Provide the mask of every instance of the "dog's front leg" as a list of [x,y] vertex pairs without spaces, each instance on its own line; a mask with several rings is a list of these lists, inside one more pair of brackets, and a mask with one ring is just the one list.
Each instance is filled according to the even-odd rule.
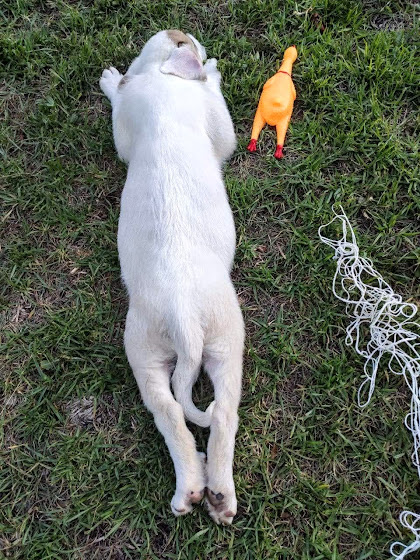
[[128,75],[123,76],[120,72],[113,67],[108,68],[110,69],[105,69],[100,80],[100,87],[111,103],[112,107],[112,114],[114,142],[119,156],[124,162],[129,162],[131,153],[132,139],[131,122],[133,118],[126,106],[123,93],[127,84],[131,81],[132,77]]
[[217,59],[213,58],[205,62],[204,68],[207,78],[207,85],[215,91],[220,91],[221,75],[217,67]]
[[216,59],[209,59],[204,67],[207,77],[207,81],[205,85],[207,92],[206,107],[207,105],[207,132],[212,142],[214,150],[220,163],[222,163],[230,157],[236,148],[236,138],[231,118],[224,98],[220,88],[221,77],[220,73],[217,69],[217,63]]
[[122,74],[118,70],[113,67],[108,68],[110,69],[105,69],[100,80],[100,86],[105,95],[106,94],[112,105],[118,90],[118,86],[123,78]]

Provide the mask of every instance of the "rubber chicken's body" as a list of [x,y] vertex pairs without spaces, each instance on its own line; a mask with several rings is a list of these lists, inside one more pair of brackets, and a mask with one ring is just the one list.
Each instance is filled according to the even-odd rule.
[[295,46],[291,46],[285,51],[283,60],[280,68],[277,73],[273,76],[265,83],[254,119],[251,137],[251,140],[248,146],[248,150],[252,152],[256,152],[256,144],[260,133],[265,124],[272,126],[276,126],[277,138],[277,146],[274,156],[279,159],[283,156],[283,146],[285,137],[293,109],[294,100],[296,99],[296,91],[291,76],[292,70],[292,66],[297,57],[297,50]]

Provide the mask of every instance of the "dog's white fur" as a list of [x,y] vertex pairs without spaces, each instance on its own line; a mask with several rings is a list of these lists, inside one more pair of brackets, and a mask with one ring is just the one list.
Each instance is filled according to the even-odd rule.
[[[151,38],[123,77],[115,68],[104,71],[99,85],[112,103],[114,139],[119,156],[128,163],[128,173],[122,196],[118,236],[118,247],[123,279],[128,289],[129,303],[125,333],[125,348],[142,396],[168,446],[176,470],[176,491],[170,503],[175,516],[191,511],[192,504],[201,500],[206,486],[206,498],[211,517],[217,522],[231,523],[237,507],[232,471],[235,436],[238,422],[237,411],[240,398],[244,331],[242,317],[230,276],[235,246],[234,224],[223,182],[221,168],[223,162],[233,153],[236,143],[232,122],[220,89],[220,76],[214,58],[202,66],[206,50],[190,35],[190,43],[174,43],[173,32],[161,31]],[[193,405],[191,393],[202,363],[214,386],[214,402],[203,412]],[[206,463],[196,450],[195,441],[185,422],[184,416],[191,421],[210,430]],[[195,54],[201,67],[189,68],[191,54]],[[171,378],[171,364],[176,358],[176,365]],[[178,71],[179,60],[184,66]]]

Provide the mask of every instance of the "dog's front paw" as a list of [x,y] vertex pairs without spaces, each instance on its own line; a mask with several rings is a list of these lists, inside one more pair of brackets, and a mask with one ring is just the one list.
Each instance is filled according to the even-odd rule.
[[221,79],[221,75],[218,69],[217,68],[217,61],[215,58],[211,58],[213,59],[210,59],[205,63],[204,68],[207,78],[210,83],[215,83],[220,86]]
[[216,72],[217,71],[218,73],[217,66],[217,59],[213,58],[208,60],[207,61],[204,66],[204,68],[206,71],[206,73]]
[[117,90],[119,84],[123,76],[118,70],[113,67],[108,68],[103,71],[102,76],[99,83],[102,90],[107,97],[111,100],[115,94]]
[[237,508],[237,502],[235,492],[234,490],[226,490],[223,492],[211,489],[212,488],[206,488],[206,504],[211,518],[218,524],[231,525],[233,518],[236,514]]

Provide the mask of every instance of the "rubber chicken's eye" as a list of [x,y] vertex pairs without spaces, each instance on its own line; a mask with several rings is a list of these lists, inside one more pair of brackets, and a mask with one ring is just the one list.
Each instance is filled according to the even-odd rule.
[[178,48],[186,44],[187,43],[180,41],[182,42],[178,42],[177,46]]

